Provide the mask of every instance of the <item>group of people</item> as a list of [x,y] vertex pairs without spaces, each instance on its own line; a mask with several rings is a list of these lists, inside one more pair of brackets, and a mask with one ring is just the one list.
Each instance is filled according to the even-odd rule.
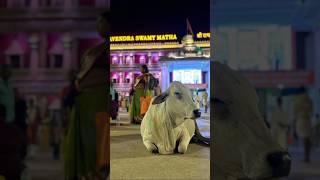
[[[4,64],[5,65],[1,65],[0,74],[0,133],[1,138],[0,142],[1,146],[0,153],[0,174],[8,179],[20,179],[22,172],[25,168],[25,161],[27,158],[31,158],[35,155],[37,147],[41,144],[46,144],[48,148],[52,145],[60,142],[52,140],[58,135],[54,133],[55,127],[52,123],[50,114],[45,105],[41,110],[32,98],[27,100],[25,96],[21,94],[18,88],[13,88],[10,82],[11,74],[11,70],[9,66]],[[59,155],[58,146],[53,153],[54,158],[58,158]],[[8,166],[5,164],[11,164]]]
[[293,125],[291,135],[289,131],[290,126],[289,117],[287,112],[283,106],[283,101],[281,97],[277,98],[277,104],[272,113],[271,120],[271,130],[272,134],[277,141],[283,148],[288,149],[288,142],[290,137],[295,137],[292,139],[296,139],[300,138],[303,142],[304,150],[304,157],[303,162],[310,162],[310,155],[312,144],[312,124],[311,120],[313,113],[313,105],[312,101],[305,88],[303,87],[300,92],[296,97],[297,98],[295,102],[293,112],[294,112]]

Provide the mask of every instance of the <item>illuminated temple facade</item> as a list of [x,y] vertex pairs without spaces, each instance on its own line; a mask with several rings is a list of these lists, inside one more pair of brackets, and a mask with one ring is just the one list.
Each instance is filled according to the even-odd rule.
[[[183,47],[183,43],[178,39],[167,42],[164,40],[160,41],[144,42],[134,42],[116,43],[111,43],[110,47],[111,51],[111,56],[110,60],[111,66],[111,81],[118,92],[121,98],[127,97],[137,76],[141,75],[139,66],[145,63],[148,67],[150,72],[158,79],[160,84],[162,83],[161,66],[159,59],[162,57],[166,57],[172,54],[179,53]],[[209,37],[203,36],[198,35],[202,33],[197,33],[195,43],[196,46],[200,48],[203,52],[203,54],[210,54],[210,42]],[[203,33],[207,35],[209,33]]]
[[101,39],[96,32],[96,28],[97,18],[100,13],[106,11],[110,6],[110,0],[10,0],[0,0],[0,64],[7,63],[13,68],[11,83],[14,88],[18,88],[21,93],[25,96],[27,100],[34,99],[37,104],[43,102],[42,107],[50,107],[59,108],[59,102],[62,89],[69,84],[69,71],[78,69],[81,56],[88,48],[93,46]]

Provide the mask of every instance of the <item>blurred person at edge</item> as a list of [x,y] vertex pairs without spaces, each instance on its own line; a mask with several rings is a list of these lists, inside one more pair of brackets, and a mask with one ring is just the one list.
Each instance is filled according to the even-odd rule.
[[316,144],[313,144],[317,147],[319,147],[320,143],[320,115],[317,113],[315,116],[316,124],[315,122],[315,126],[314,130],[315,128],[314,135],[314,143]]
[[115,91],[112,81],[110,84],[110,90],[111,100],[115,100],[116,93],[116,89]]
[[[15,119],[14,124],[18,127],[19,127],[25,138],[27,137],[27,104],[25,100],[17,88],[14,89],[15,97]],[[23,148],[21,153],[23,160],[26,156],[27,152],[27,146],[23,146]]]
[[9,66],[5,64],[2,64],[0,67],[0,103],[4,105],[6,108],[6,115],[7,113],[6,120],[8,122],[13,123],[15,114],[15,110],[14,103],[15,105],[14,94],[13,89],[9,81],[11,77],[11,71]]
[[[75,79],[75,85],[77,92],[71,112],[70,122],[66,139],[65,156],[65,180],[82,179],[88,179],[92,180],[99,179],[105,179],[109,175],[110,161],[106,152],[109,152],[109,142],[102,143],[106,141],[105,137],[109,136],[109,131],[105,130],[108,122],[110,121],[101,122],[97,119],[96,121],[96,116],[101,114],[106,115],[108,114],[108,84],[107,76],[110,67],[106,58],[109,58],[109,49],[107,45],[109,38],[108,31],[109,33],[109,13],[105,11],[98,19],[97,30],[104,41],[100,44],[94,46],[86,51],[81,59],[81,65],[80,70]],[[97,148],[96,147],[105,144],[105,146]]]
[[40,124],[39,110],[35,103],[34,99],[30,99],[28,104],[27,111],[27,134],[29,145],[29,151],[28,156],[33,157],[35,154],[38,141],[38,131]]
[[26,143],[23,134],[19,128],[13,124],[11,123],[7,123],[6,120],[6,110],[4,105],[0,104],[0,160],[0,177],[3,176],[8,180],[19,180],[21,179],[21,175],[24,168],[23,162],[21,158],[21,152]]
[[295,132],[298,136],[298,137],[302,139],[304,144],[304,162],[310,162],[310,153],[312,145],[311,140],[312,131],[311,118],[313,111],[313,103],[305,87],[301,87],[301,93],[297,95],[297,99],[294,105],[294,109],[295,117],[294,122],[296,130]]
[[271,118],[271,130],[272,134],[278,143],[285,149],[287,149],[287,143],[288,139],[287,134],[289,127],[289,121],[287,112],[283,109],[282,102],[282,98],[280,97],[278,98],[277,99],[277,104],[275,108],[272,113]]
[[62,109],[62,137],[60,147],[60,151],[61,151],[60,155],[62,159],[66,159],[65,158],[66,142],[67,144],[66,138],[68,131],[69,126],[71,119],[71,114],[72,108],[74,104],[75,98],[76,97],[78,92],[77,91],[75,85],[76,75],[76,71],[71,71],[70,70],[68,80],[69,78],[69,85],[63,88],[61,93]]

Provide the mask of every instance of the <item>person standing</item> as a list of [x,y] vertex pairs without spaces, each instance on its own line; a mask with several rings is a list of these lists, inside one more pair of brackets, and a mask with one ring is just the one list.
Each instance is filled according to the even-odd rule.
[[4,105],[6,108],[7,113],[6,111],[7,116],[6,117],[6,121],[10,123],[13,123],[15,118],[15,109],[14,105],[15,103],[14,96],[14,92],[9,80],[10,80],[11,76],[11,71],[8,65],[4,64],[2,64],[0,68],[1,68],[0,73],[0,103]]
[[[23,135],[23,137],[27,137],[27,122],[26,124],[27,116],[27,105],[25,100],[20,93],[18,89],[14,89],[15,95],[15,119],[14,124],[18,127],[19,127]],[[23,146],[21,154],[23,159],[26,157],[27,151],[27,146]]]
[[38,108],[35,104],[34,100],[30,98],[27,111],[27,113],[28,135],[28,140],[30,148],[29,147],[30,151],[29,155],[32,157],[35,154],[36,148],[38,141],[38,130],[40,123],[39,112]]
[[105,176],[108,176],[110,167],[109,148],[110,143],[107,139],[109,135],[108,120],[109,91],[108,87],[109,83],[107,80],[109,68],[108,58],[110,57],[109,48],[107,44],[109,40],[108,31],[109,33],[108,13],[103,13],[98,20],[97,30],[104,41],[86,51],[82,57],[80,70],[76,77],[74,86],[76,87],[77,93],[75,93],[74,102],[72,106],[71,113],[70,122],[66,139],[65,162],[65,180],[82,179],[106,179]]
[[1,104],[0,105],[0,160],[0,177],[3,176],[8,180],[20,180],[23,169],[23,163],[21,155],[21,152],[23,148],[26,144],[24,136],[20,129],[18,127],[11,123],[7,123],[6,120],[6,115],[7,111],[5,106]]
[[199,108],[200,110],[200,106],[201,100],[199,94],[198,96],[198,91],[196,91],[195,98],[195,104],[198,110]]
[[148,68],[145,64],[140,66],[140,71],[143,74],[135,79],[135,83],[133,87],[133,93],[131,109],[130,114],[131,122],[134,123],[138,123],[142,121],[145,112],[142,112],[148,107],[143,107],[143,109],[141,109],[141,100],[144,96],[144,98],[149,98],[150,101],[152,96],[152,91],[156,86],[156,81],[155,83],[151,82],[156,80],[155,79],[151,73],[150,74]]
[[316,114],[315,117],[316,122],[315,123],[315,130],[314,135],[315,133],[314,139],[316,148],[317,147],[319,147],[320,143],[320,115],[318,114]]
[[272,134],[276,140],[283,148],[287,149],[287,139],[288,141],[287,134],[289,126],[288,114],[287,113],[283,108],[282,104],[282,98],[278,97],[280,98],[277,98],[277,105],[272,113],[271,118],[271,130]]
[[208,105],[208,94],[206,90],[205,90],[202,96],[202,103],[205,109],[205,113],[207,113]]
[[311,125],[311,118],[313,111],[313,105],[312,101],[304,87],[301,88],[301,93],[297,96],[297,100],[294,107],[296,132],[298,136],[298,137],[302,139],[304,144],[304,161],[306,162],[310,162],[310,153],[312,144],[311,143],[312,128]]
[[115,98],[116,95],[116,91],[113,86],[113,84],[111,81],[110,86],[110,90],[111,100],[115,100],[116,96]]

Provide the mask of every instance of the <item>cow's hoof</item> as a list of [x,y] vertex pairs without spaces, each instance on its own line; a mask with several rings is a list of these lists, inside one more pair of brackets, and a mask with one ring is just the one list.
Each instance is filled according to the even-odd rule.
[[187,149],[188,148],[180,146],[178,147],[178,151],[181,155],[182,154],[186,153]]
[[151,144],[147,144],[147,147],[148,151],[152,153],[153,154],[159,153],[158,147],[153,143]]

